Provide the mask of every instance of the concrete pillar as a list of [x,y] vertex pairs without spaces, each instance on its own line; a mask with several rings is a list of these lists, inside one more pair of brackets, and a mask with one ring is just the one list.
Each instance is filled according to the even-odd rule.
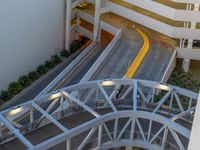
[[79,17],[77,17],[76,21],[75,34],[75,40],[78,40],[79,38],[79,28],[81,21]]
[[66,150],[71,150],[71,139],[70,139],[66,141]]
[[131,147],[126,147],[126,150],[133,150],[133,148]]
[[95,0],[95,11],[94,26],[93,41],[99,40],[100,38],[99,39],[100,33],[99,35],[100,29],[100,12],[101,4],[101,0]]
[[[182,65],[182,69],[183,67],[184,72],[188,72],[190,67],[191,60],[189,59],[184,59]],[[190,48],[191,49],[193,45],[193,40],[189,39],[188,42],[187,48]]]
[[[188,72],[190,67],[191,60],[189,59],[184,59],[182,65],[182,69],[183,67],[184,72]],[[187,48],[192,49],[193,45],[193,39],[189,39],[188,42]],[[199,11],[199,7],[200,5],[198,4],[194,4],[194,10],[192,11]],[[196,24],[198,23],[195,22],[191,22],[191,27],[189,28],[194,29],[196,28]],[[192,5],[190,4],[189,10],[191,10],[192,6],[191,8]]]
[[66,39],[65,44],[65,49],[69,51],[70,51],[70,41],[71,27],[71,10],[72,12],[71,4],[71,0],[67,0],[67,1],[66,5],[67,3],[66,10],[66,32],[65,41]]
[[30,110],[30,120],[31,128],[33,128],[34,118],[34,111],[32,107]]

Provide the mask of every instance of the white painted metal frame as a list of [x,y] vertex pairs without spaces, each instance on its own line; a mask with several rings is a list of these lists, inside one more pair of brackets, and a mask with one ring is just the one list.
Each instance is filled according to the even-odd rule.
[[[110,80],[93,81],[67,87],[46,95],[37,98],[32,101],[22,104],[19,106],[5,110],[0,113],[0,123],[7,128],[29,149],[46,149],[65,141],[67,142],[66,149],[71,149],[71,138],[84,132],[90,130],[90,131],[83,141],[79,146],[79,150],[83,149],[86,144],[90,141],[90,139],[98,129],[97,144],[96,149],[112,148],[120,145],[125,146],[139,146],[144,148],[149,147],[149,149],[163,149],[168,142],[167,137],[169,132],[171,133],[179,149],[185,149],[178,136],[179,133],[188,140],[190,136],[190,130],[175,121],[179,119],[184,119],[184,116],[191,115],[191,111],[195,110],[194,104],[198,98],[198,94],[188,90],[169,85],[166,85],[156,82],[141,80],[110,79]],[[60,135],[51,138],[35,146],[28,141],[18,129],[11,124],[8,118],[9,116],[20,115],[21,112],[29,110],[32,124],[36,118],[34,118],[33,109],[38,110],[42,115],[41,120],[45,119],[45,117],[63,131]],[[60,101],[59,106],[58,107],[62,106],[61,112],[62,111],[69,108],[64,108],[63,101],[67,100],[70,102],[95,116],[92,120],[72,129],[68,129],[60,123],[49,113],[55,103]],[[92,99],[94,103],[96,101],[92,95],[95,93],[93,89],[100,89],[96,93],[104,96],[106,105],[107,102],[110,106],[104,105],[105,108],[111,108],[112,112],[102,115],[93,109],[99,109],[98,107],[92,108],[88,103]],[[155,93],[155,89],[167,92],[158,102],[147,101],[143,87],[151,88],[150,92],[153,92],[153,96]],[[168,108],[172,108],[171,100],[174,100],[178,105],[176,109],[178,113],[171,113],[171,118],[167,118],[166,116],[162,116],[160,109],[168,101],[170,101]],[[127,98],[127,95],[132,92],[131,96],[132,104],[129,110],[118,110],[116,105],[117,99],[123,98],[124,102]],[[116,87],[110,96],[106,91],[106,86],[114,86],[119,87],[125,87],[127,88],[121,96],[121,97],[116,98],[117,89]],[[150,112],[148,111],[140,110],[139,102],[144,101],[147,104],[153,104],[156,106]],[[84,98],[79,94],[79,99],[70,93],[86,90],[89,96],[86,96],[86,104]],[[141,118],[149,121],[148,132],[144,131],[140,121]],[[162,125],[158,131],[152,135],[152,121]],[[121,118],[128,118],[128,119],[121,131],[118,131],[118,126]],[[182,100],[179,95],[184,96],[188,98],[188,104],[187,108],[183,107]],[[114,120],[113,133],[111,133],[106,123],[106,122]],[[105,143],[102,141],[103,133],[103,129],[110,140]],[[50,103],[48,108],[44,110],[41,105],[46,102]],[[161,138],[161,145],[153,143],[156,138]],[[130,133],[129,139],[123,139],[122,135]],[[140,141],[134,138],[135,135],[142,135]],[[158,136],[163,132],[163,137]],[[140,99],[137,94],[142,95]],[[136,126],[138,127],[139,131],[136,131]],[[23,112],[21,117],[24,118]],[[91,90],[93,94],[89,94]],[[128,130],[128,126],[132,127]]]

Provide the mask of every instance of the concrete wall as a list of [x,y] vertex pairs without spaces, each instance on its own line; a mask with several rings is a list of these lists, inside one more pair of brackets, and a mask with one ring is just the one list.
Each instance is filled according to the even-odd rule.
[[59,52],[64,46],[64,0],[1,0],[0,3],[0,89],[6,88],[9,83],[13,81],[17,80],[20,75],[26,74],[32,70],[36,69],[37,66],[43,63],[53,55]]

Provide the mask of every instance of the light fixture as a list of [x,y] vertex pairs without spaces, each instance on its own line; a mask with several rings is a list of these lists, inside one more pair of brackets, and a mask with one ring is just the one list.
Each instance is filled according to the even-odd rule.
[[23,111],[24,109],[22,107],[18,106],[14,108],[11,108],[11,111],[7,114],[10,115],[15,115]]
[[110,86],[115,85],[115,82],[111,80],[104,80],[106,81],[102,81],[101,84],[103,86]]

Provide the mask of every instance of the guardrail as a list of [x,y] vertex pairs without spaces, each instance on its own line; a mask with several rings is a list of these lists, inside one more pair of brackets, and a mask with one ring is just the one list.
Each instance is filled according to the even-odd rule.
[[96,61],[93,65],[81,80],[80,83],[85,82],[90,80],[88,79],[92,79],[91,78],[95,73],[97,70],[101,65],[107,57],[112,51],[114,47],[121,37],[122,32],[121,29],[120,29],[114,38],[106,48]]
[[200,48],[177,48],[177,58],[190,59],[196,60],[200,60]]
[[166,70],[161,80],[161,83],[166,83],[169,78],[171,75],[176,65],[176,61],[177,47],[173,54],[169,64],[168,65]]
[[48,93],[51,89],[52,90],[53,87],[63,79],[68,72],[70,72],[70,70],[74,68],[87,54],[97,43],[98,42],[92,42],[79,56],[70,63],[71,64],[67,66],[53,81],[43,90],[36,96],[36,98]]
[[[92,15],[85,12],[79,9],[77,9],[75,10],[79,18],[80,18],[92,24],[94,23],[94,17]],[[102,29],[114,35],[116,35],[118,33],[119,29],[108,24],[108,23],[101,21],[100,20],[100,25],[101,29]]]

